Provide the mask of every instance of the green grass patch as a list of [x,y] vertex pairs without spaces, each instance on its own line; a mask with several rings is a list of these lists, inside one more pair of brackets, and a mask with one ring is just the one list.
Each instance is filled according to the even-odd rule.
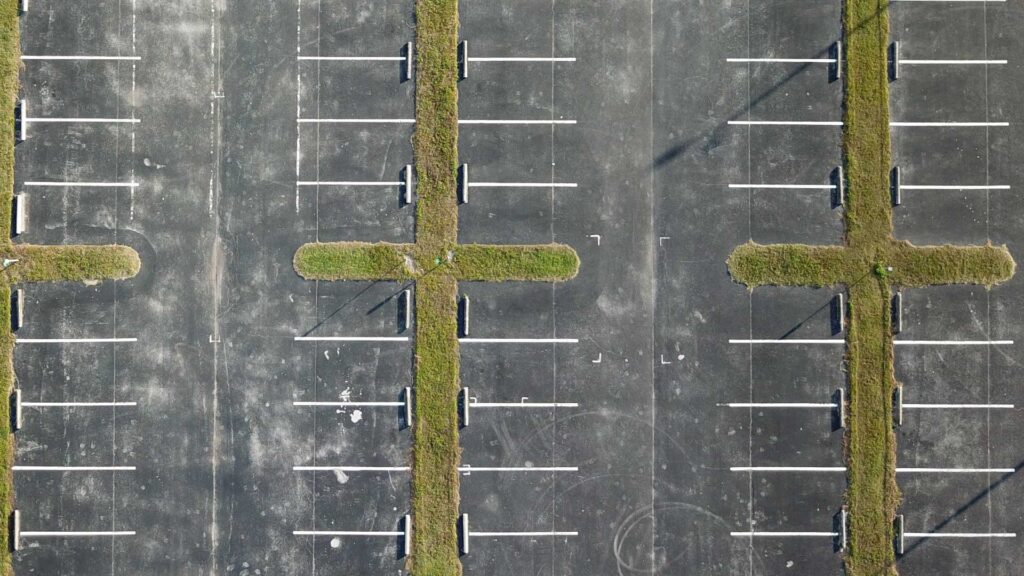
[[576,276],[579,268],[579,259],[575,251],[569,246],[557,244],[544,245],[461,245],[456,249],[453,263],[455,275],[461,280],[476,281],[506,281],[510,280],[559,282],[569,280]]
[[1005,246],[984,245],[980,246],[932,246],[916,247],[904,242],[893,243],[885,263],[893,268],[888,277],[893,285],[908,287],[947,284],[979,284],[989,286],[1009,280],[1015,272],[1015,262]]
[[762,245],[749,242],[736,248],[727,261],[728,269],[734,281],[744,284],[751,288],[766,285],[798,285],[819,287],[836,285],[851,277],[854,270],[861,268],[856,260],[848,257],[848,251],[839,246],[777,245]]
[[890,157],[887,58],[888,33],[887,0],[844,0],[843,27],[846,46],[843,151],[847,190],[845,210],[845,246],[763,245],[749,243],[737,248],[729,258],[728,267],[733,279],[750,287],[763,285],[846,286],[849,296],[846,360],[849,394],[846,452],[848,484],[845,500],[851,518],[845,572],[851,576],[882,576],[896,574],[893,521],[901,498],[895,478],[896,439],[893,432],[892,397],[895,386],[890,302],[892,285],[912,287],[951,283],[992,285],[1010,279],[1016,266],[1005,246],[916,246],[892,238],[892,211],[889,184]]
[[301,246],[294,255],[293,262],[294,268],[299,275],[308,280],[363,280],[402,279],[411,278],[414,272],[407,263],[413,250],[411,245],[381,243],[373,244],[361,242],[337,242],[333,243],[312,243]]
[[33,282],[82,281],[97,281],[111,279],[124,279],[132,277],[138,273],[141,264],[138,254],[129,247],[117,245],[57,245],[53,246],[33,245],[15,245],[10,257],[20,259],[17,263],[10,266],[4,273],[4,278],[10,283]]

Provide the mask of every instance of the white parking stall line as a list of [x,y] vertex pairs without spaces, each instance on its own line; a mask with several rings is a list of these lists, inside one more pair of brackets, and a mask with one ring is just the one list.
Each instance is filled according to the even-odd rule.
[[136,466],[22,466],[16,465],[11,467],[13,471],[41,472],[68,472],[91,471],[136,471]]
[[915,404],[905,403],[901,406],[905,409],[1012,409],[1016,406],[1013,404]]
[[23,55],[20,60],[27,61],[141,61],[141,56],[107,56],[85,55]]
[[373,186],[388,187],[403,186],[405,182],[393,181],[297,181],[296,186]]
[[292,535],[301,536],[328,536],[332,537],[355,536],[383,536],[390,537],[405,536],[405,532],[397,531],[334,531],[312,530],[295,530]]
[[910,122],[894,121],[889,123],[891,127],[1004,127],[1009,126],[1009,122]]
[[21,538],[45,538],[54,537],[58,538],[77,537],[103,537],[132,536],[136,535],[136,531],[20,531]]
[[137,118],[105,118],[65,117],[39,117],[27,118],[22,119],[22,123],[125,123],[134,124],[142,121]]
[[566,62],[575,62],[578,60],[574,57],[469,57],[468,62],[539,62],[543,63]]
[[750,183],[746,184],[728,184],[729,189],[805,189],[828,190],[834,190],[837,186],[833,184],[759,184]]
[[310,406],[353,407],[398,407],[405,406],[406,402],[368,401],[293,401],[293,406]]
[[569,125],[576,124],[576,120],[558,120],[554,119],[546,120],[525,120],[503,119],[459,119],[457,124],[464,125]]
[[894,345],[904,345],[909,346],[913,345],[928,346],[976,346],[999,345],[1013,345],[1014,340],[894,340]]
[[937,59],[933,60],[923,59],[901,59],[898,60],[900,65],[1000,65],[1007,64],[1008,60],[961,60]]
[[729,344],[804,344],[817,345],[821,344],[828,345],[836,345],[845,344],[845,339],[730,339]]
[[364,119],[352,118],[297,118],[298,123],[319,124],[414,124],[416,119],[392,118]]
[[785,126],[843,126],[843,121],[773,121],[761,120],[757,121],[753,120],[732,120],[727,122],[730,125],[762,125]]
[[836,538],[841,535],[837,532],[800,532],[770,531],[750,531],[748,532],[730,532],[730,536],[737,537],[769,537],[773,538],[784,537],[823,537]]
[[72,343],[130,343],[137,342],[137,338],[43,338],[16,338],[15,344],[49,344]]
[[531,532],[483,532],[471,531],[468,535],[472,537],[574,537],[580,534],[576,531],[553,531]]
[[553,344],[566,343],[578,343],[580,340],[573,338],[459,338],[460,343],[474,344],[475,343],[496,343],[503,344],[524,343],[529,344],[538,343],[542,344],[547,343]]
[[730,467],[730,471],[735,472],[845,472],[847,467],[825,467],[803,466],[740,466],[736,467]]
[[839,406],[835,403],[790,403],[779,402],[775,403],[731,403],[720,404],[718,405],[732,408],[829,408],[833,409]]
[[407,57],[401,56],[381,56],[377,57],[359,56],[300,56],[296,58],[300,61],[405,61]]
[[330,471],[353,472],[408,472],[411,468],[408,466],[293,466],[293,471]]
[[20,404],[25,407],[35,407],[39,408],[54,407],[114,407],[137,406],[137,402],[33,402],[25,401]]
[[41,187],[100,187],[123,188],[121,187],[135,188],[139,186],[139,183],[133,182],[87,182],[65,181],[27,181],[23,183],[24,186]]
[[1009,185],[915,185],[901,184],[900,187],[903,190],[1008,190],[1012,187]]
[[468,186],[472,188],[576,188],[578,183],[558,183],[552,182],[548,183],[538,182],[531,183],[523,182],[469,182]]
[[409,341],[409,337],[401,336],[386,337],[382,336],[296,336],[293,341],[321,341],[344,342],[405,342]]
[[821,63],[832,64],[838,61],[834,58],[727,58],[726,61],[730,63]]
[[992,473],[999,474],[1008,474],[1016,472],[1014,468],[914,468],[898,467],[894,470],[899,474],[930,473],[969,474],[973,474],[977,473],[982,474]]
[[[902,535],[906,538],[918,538],[922,539],[929,538],[1016,538],[1016,533],[958,533],[940,532],[920,533],[906,532]],[[991,1],[999,1],[997,0],[988,0]],[[944,0],[947,1],[954,1],[952,0]]]

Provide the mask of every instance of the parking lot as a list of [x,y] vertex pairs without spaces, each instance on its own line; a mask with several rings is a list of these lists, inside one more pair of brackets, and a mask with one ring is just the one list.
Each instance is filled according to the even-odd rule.
[[[193,1],[154,5],[122,0],[89,7],[34,0],[22,20],[22,92],[28,137],[17,145],[16,191],[27,197],[29,227],[16,243],[123,243],[139,251],[144,266],[138,278],[116,283],[24,286],[26,318],[14,356],[23,413],[13,471],[22,535],[14,571],[27,574],[292,574],[403,573],[412,441],[406,411],[413,380],[413,316],[405,317],[415,286],[392,282],[307,282],[293,274],[292,255],[311,241],[415,242],[416,190],[410,189],[415,77],[408,53],[415,36],[414,1],[303,0],[248,6]],[[498,6],[464,1],[460,7],[459,156],[469,185],[458,215],[460,243],[566,243],[580,254],[580,275],[568,283],[462,283],[472,311],[461,335],[461,374],[470,419],[462,429],[461,511],[469,516],[471,547],[462,559],[466,574],[840,574],[845,478],[840,411],[845,333],[835,314],[839,289],[742,288],[726,275],[727,255],[744,241],[839,244],[844,234],[838,186],[842,86],[835,68],[841,4],[784,1],[713,4],[527,0]],[[1000,286],[904,290],[900,341],[970,341],[972,345],[897,345],[896,375],[904,391],[897,460],[907,533],[900,573],[1012,574],[1019,563],[1020,491],[1020,331],[1021,278]],[[917,244],[1006,242],[1017,256],[1024,203],[1018,199],[1021,116],[1014,89],[1024,80],[1019,34],[1024,12],[1012,2],[894,2],[891,27],[903,62],[891,88],[892,121],[980,124],[893,127],[893,159],[900,168],[901,202],[894,210],[895,235]]]
[[[898,430],[897,466],[936,468],[936,473],[898,473],[906,531],[917,535],[906,538],[898,566],[902,574],[964,573],[1013,574],[1021,561],[1017,535],[1023,517],[1013,504],[1020,489],[1021,450],[1011,439],[1019,435],[1022,426],[1018,360],[1021,322],[1014,310],[1020,299],[1020,277],[991,290],[975,287],[930,288],[904,291],[904,330],[897,339],[975,341],[977,346],[898,346],[895,372],[904,389],[904,423]],[[892,121],[946,123],[934,126],[893,126],[894,164],[901,169],[902,204],[894,209],[896,236],[919,243],[1007,244],[1016,258],[1019,252],[1021,202],[1015,195],[1021,181],[1018,163],[1021,110],[1016,89],[1022,77],[1021,44],[1017,34],[1024,12],[1009,3],[919,4],[901,2],[892,6],[891,39],[899,42],[900,77],[891,83]]]

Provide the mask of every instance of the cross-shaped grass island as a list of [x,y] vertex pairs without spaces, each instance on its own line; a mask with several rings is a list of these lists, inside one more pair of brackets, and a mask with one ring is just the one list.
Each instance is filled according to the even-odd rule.
[[293,261],[296,271],[305,278],[319,280],[386,280],[415,282],[415,408],[413,430],[412,496],[413,534],[411,569],[418,576],[456,576],[461,573],[458,551],[456,526],[459,509],[459,449],[457,401],[459,391],[458,290],[459,281],[564,281],[576,276],[580,260],[573,249],[564,245],[460,245],[457,238],[458,224],[457,179],[458,151],[457,68],[458,0],[418,0],[416,6],[416,125],[413,143],[417,181],[416,243],[405,244],[347,242],[306,244],[298,250]]
[[888,33],[888,0],[844,0],[843,37],[848,50],[845,68],[843,155],[847,185],[844,246],[772,245],[745,244],[737,248],[727,261],[733,279],[752,288],[765,285],[823,286],[844,285],[848,293],[846,360],[849,405],[846,444],[848,484],[846,499],[850,520],[849,547],[846,558],[847,573],[853,576],[878,576],[895,574],[893,522],[900,497],[895,477],[895,436],[893,431],[892,402],[895,383],[890,305],[891,288],[957,284],[976,284],[989,286],[1008,280],[1014,273],[1015,263],[1005,246],[938,246],[918,247],[893,238],[890,160],[887,53]]

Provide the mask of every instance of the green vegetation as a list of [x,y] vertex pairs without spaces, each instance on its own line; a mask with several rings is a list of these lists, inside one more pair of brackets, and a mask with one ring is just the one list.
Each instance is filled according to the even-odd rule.
[[311,280],[368,280],[389,279],[396,280],[410,278],[413,271],[409,269],[406,263],[406,255],[413,253],[414,245],[380,243],[374,244],[360,242],[309,243],[300,247],[293,259],[294,268],[303,278]]
[[891,287],[960,283],[991,285],[1007,280],[1014,273],[1015,263],[1005,247],[985,246],[944,246],[918,247],[892,239],[892,218],[888,179],[890,159],[887,59],[888,25],[887,0],[844,0],[844,37],[847,50],[845,81],[843,153],[847,187],[845,247],[790,245],[762,246],[750,242],[737,248],[727,261],[732,278],[751,287],[762,285],[788,285],[823,286],[844,284],[849,292],[848,325],[846,358],[849,390],[846,453],[848,476],[846,503],[851,518],[846,566],[850,576],[879,576],[895,574],[893,521],[901,498],[895,478],[895,438],[892,428],[892,396],[895,385],[890,304]]
[[458,121],[457,64],[458,0],[418,0],[416,6],[416,128],[413,142],[417,180],[416,244],[401,244],[346,242],[302,245],[294,257],[295,270],[304,278],[319,280],[416,280],[415,389],[414,441],[412,475],[413,537],[411,569],[418,576],[457,576],[460,572],[456,526],[459,510],[459,449],[457,398],[459,391],[459,344],[457,334],[458,281],[564,281],[575,276],[580,263],[573,249],[564,245],[526,246],[457,245],[458,211],[456,196]]
[[[16,339],[10,329],[11,284],[29,282],[88,281],[128,278],[138,273],[140,266],[138,254],[130,248],[116,245],[102,246],[39,246],[15,244],[11,241],[12,206],[14,183],[14,116],[13,103],[17,101],[20,63],[20,26],[17,0],[8,0],[0,4],[0,93],[5,94],[6,105],[0,107],[0,258],[19,260],[0,273],[0,318],[8,319],[0,331],[0,394],[8,398],[14,385],[13,352]],[[8,575],[12,570],[10,552],[8,521],[11,513],[13,497],[11,470],[13,462],[13,445],[10,424],[9,403],[5,401],[0,404],[0,462],[4,467],[0,481],[0,571]]]

